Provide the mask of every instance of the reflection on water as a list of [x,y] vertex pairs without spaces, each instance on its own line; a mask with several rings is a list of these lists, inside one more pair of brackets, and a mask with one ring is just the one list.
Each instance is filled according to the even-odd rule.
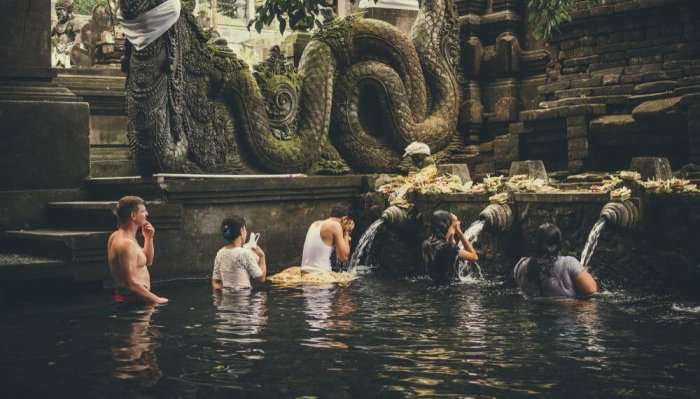
[[301,288],[303,296],[305,320],[309,327],[308,331],[312,333],[310,337],[302,339],[302,345],[319,348],[338,349],[348,349],[348,345],[342,341],[344,337],[348,337],[353,327],[351,316],[355,309],[354,303],[347,287],[338,287],[334,285],[320,285],[318,286],[305,286]]
[[119,308],[114,316],[117,320],[111,332],[111,350],[114,367],[112,375],[114,378],[128,380],[133,379],[146,386],[155,384],[162,376],[155,351],[160,347],[159,342],[160,334],[157,327],[152,324],[152,317],[156,309],[154,305],[145,305],[141,307],[125,307]]
[[0,368],[13,379],[3,384],[4,397],[60,397],[74,395],[73,387],[80,387],[83,397],[229,398],[234,397],[315,397],[348,398],[381,397],[646,397],[697,398],[697,377],[700,373],[700,347],[696,344],[700,328],[700,316],[694,309],[698,303],[674,298],[606,291],[592,300],[527,301],[514,289],[505,288],[497,282],[479,282],[436,288],[423,279],[391,281],[365,277],[346,287],[263,288],[213,295],[208,281],[174,282],[158,289],[172,301],[164,307],[111,311],[110,305],[93,301],[21,309],[13,308],[1,312]]
[[[262,329],[266,326],[268,321],[267,310],[267,292],[261,291],[253,293],[248,290],[231,290],[214,294],[214,304],[217,310],[214,328],[219,333],[217,340],[223,343],[232,342],[242,344],[250,344],[264,342],[258,336]],[[255,359],[265,357],[261,354],[250,357]]]

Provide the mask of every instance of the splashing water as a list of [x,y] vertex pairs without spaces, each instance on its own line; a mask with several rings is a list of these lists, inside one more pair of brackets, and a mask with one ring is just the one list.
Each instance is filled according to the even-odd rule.
[[584,267],[588,266],[597,245],[599,237],[606,223],[606,219],[600,218],[593,227],[590,232],[588,238],[581,255],[581,263]]
[[478,238],[484,227],[485,221],[480,219],[472,223],[467,229],[464,233],[468,241],[473,244],[477,242]]
[[383,223],[383,219],[378,219],[370,225],[368,229],[363,234],[357,246],[350,259],[348,271],[351,272],[357,272],[356,268],[367,261],[367,257],[371,252],[372,245],[376,234],[379,228]]
[[[461,283],[468,283],[478,281],[484,278],[480,266],[477,262],[471,262],[458,259],[457,262],[457,276]],[[473,245],[477,242],[480,234],[483,229],[485,224],[485,220],[477,220],[470,225],[464,233],[466,239]],[[461,241],[458,247],[463,248]]]

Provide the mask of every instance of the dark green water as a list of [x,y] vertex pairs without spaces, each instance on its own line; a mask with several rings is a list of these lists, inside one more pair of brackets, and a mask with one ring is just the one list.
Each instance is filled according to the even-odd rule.
[[442,289],[430,288],[425,281],[386,281],[364,278],[348,288],[264,288],[251,293],[213,296],[206,280],[173,281],[155,288],[172,302],[159,308],[115,308],[104,293],[63,301],[7,306],[2,309],[2,397],[27,397],[152,397],[175,398],[287,397],[309,396],[338,398],[395,397],[669,397],[698,397],[700,358],[700,317],[691,307],[668,298],[634,296],[612,292],[590,301],[528,302],[512,290],[493,284],[458,285]]

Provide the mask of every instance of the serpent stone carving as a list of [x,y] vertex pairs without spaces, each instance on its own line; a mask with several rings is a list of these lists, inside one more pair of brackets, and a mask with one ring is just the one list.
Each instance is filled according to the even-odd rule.
[[[304,50],[298,70],[285,63],[276,48],[269,60],[251,70],[220,40],[214,40],[198,27],[192,14],[193,1],[184,1],[180,18],[168,32],[140,52],[128,45],[124,68],[127,72],[128,136],[142,175],[160,172],[193,173],[201,172],[242,173],[259,171],[278,172],[342,173],[352,170],[367,172],[395,170],[405,145],[416,140],[429,144],[433,152],[439,154],[455,141],[460,95],[455,71],[458,63],[458,26],[452,0],[424,0],[409,39],[389,23],[357,16],[331,19],[317,32]],[[165,0],[120,0],[123,18],[132,19]]]

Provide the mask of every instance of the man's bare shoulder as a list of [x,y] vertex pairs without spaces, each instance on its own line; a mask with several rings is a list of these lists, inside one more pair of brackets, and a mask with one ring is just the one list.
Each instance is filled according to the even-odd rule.
[[126,254],[133,253],[139,249],[138,245],[132,240],[123,236],[119,231],[115,231],[115,232],[111,234],[108,243],[108,251],[118,254]]

